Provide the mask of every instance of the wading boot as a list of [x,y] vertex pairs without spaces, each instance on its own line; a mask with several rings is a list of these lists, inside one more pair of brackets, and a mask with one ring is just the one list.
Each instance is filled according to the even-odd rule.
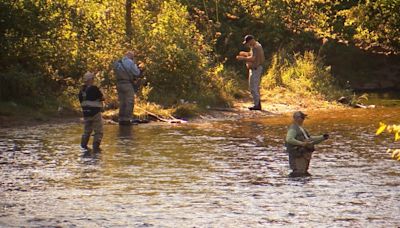
[[289,175],[289,177],[294,178],[295,177],[299,177],[304,176],[300,173],[296,172],[291,172]]
[[82,149],[88,150],[86,149],[88,149],[87,145],[89,141],[89,137],[84,135],[82,135],[81,140],[81,145],[80,145]]
[[101,150],[100,146],[100,142],[93,142],[93,151],[96,152],[100,152]]
[[258,105],[254,105],[254,106],[247,108],[250,110],[261,110],[261,102],[259,102]]
[[309,177],[313,175],[311,174],[307,171],[304,175],[305,176]]
[[127,120],[128,121],[119,121],[119,125],[128,126],[126,125],[131,125],[132,124],[131,121]]

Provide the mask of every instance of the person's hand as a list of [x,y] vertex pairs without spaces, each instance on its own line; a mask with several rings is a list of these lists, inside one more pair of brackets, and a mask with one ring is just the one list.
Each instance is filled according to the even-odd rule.
[[304,141],[302,146],[305,147],[309,146],[313,143],[310,141]]
[[140,61],[138,61],[138,68],[141,70],[143,70],[145,66],[144,62]]
[[323,137],[326,141],[329,137],[329,134],[323,134]]
[[244,58],[241,56],[237,55],[236,58],[238,60],[242,60]]

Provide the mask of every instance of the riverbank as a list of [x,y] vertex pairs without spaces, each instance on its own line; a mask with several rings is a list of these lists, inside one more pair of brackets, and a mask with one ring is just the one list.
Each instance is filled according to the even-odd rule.
[[[281,115],[299,110],[305,111],[312,110],[339,110],[348,108],[340,104],[321,101],[313,104],[305,103],[293,104],[281,103],[274,101],[263,100],[262,105],[262,111],[251,111],[247,108],[253,105],[250,99],[241,99],[234,102],[230,108],[220,107],[208,107],[201,109],[194,104],[186,104],[174,109],[163,109],[158,105],[141,104],[135,107],[135,116],[144,122],[161,121],[173,123],[190,122],[196,122],[245,119],[258,118]],[[70,123],[74,122],[78,123],[82,121],[82,117],[80,111],[62,108],[54,109],[38,109],[27,106],[13,104],[12,107],[3,108],[0,114],[0,128],[6,128],[32,126],[43,124],[49,124]],[[117,124],[117,117],[118,109],[104,111],[103,116],[105,120],[105,124]]]

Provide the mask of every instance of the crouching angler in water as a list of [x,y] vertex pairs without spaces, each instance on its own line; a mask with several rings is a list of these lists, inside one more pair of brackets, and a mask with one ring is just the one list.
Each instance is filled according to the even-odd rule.
[[289,126],[288,131],[286,137],[286,149],[288,153],[289,157],[289,164],[292,171],[289,176],[291,177],[308,176],[312,176],[308,171],[309,166],[314,150],[314,145],[328,139],[330,135],[326,134],[319,136],[310,136],[308,132],[302,127],[305,119],[308,116],[302,112],[298,111],[293,114],[293,123]]
[[103,136],[103,127],[102,118],[101,114],[102,108],[103,95],[97,86],[94,85],[94,77],[95,79],[94,73],[88,72],[83,76],[84,84],[79,93],[79,99],[82,109],[84,120],[84,132],[81,139],[81,146],[84,150],[89,148],[87,146],[92,132],[94,131],[93,146],[93,150],[100,150],[100,146]]

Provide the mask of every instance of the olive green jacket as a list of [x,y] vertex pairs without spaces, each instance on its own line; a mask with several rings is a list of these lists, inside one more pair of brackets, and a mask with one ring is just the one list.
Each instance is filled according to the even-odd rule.
[[[306,139],[303,133],[300,129],[299,125],[295,124],[293,124],[289,126],[288,131],[286,137],[285,144],[288,152],[296,152],[300,145],[301,147],[303,143]],[[303,128],[305,132],[314,145],[324,141],[324,137],[322,135],[320,136],[310,136],[308,132]]]

